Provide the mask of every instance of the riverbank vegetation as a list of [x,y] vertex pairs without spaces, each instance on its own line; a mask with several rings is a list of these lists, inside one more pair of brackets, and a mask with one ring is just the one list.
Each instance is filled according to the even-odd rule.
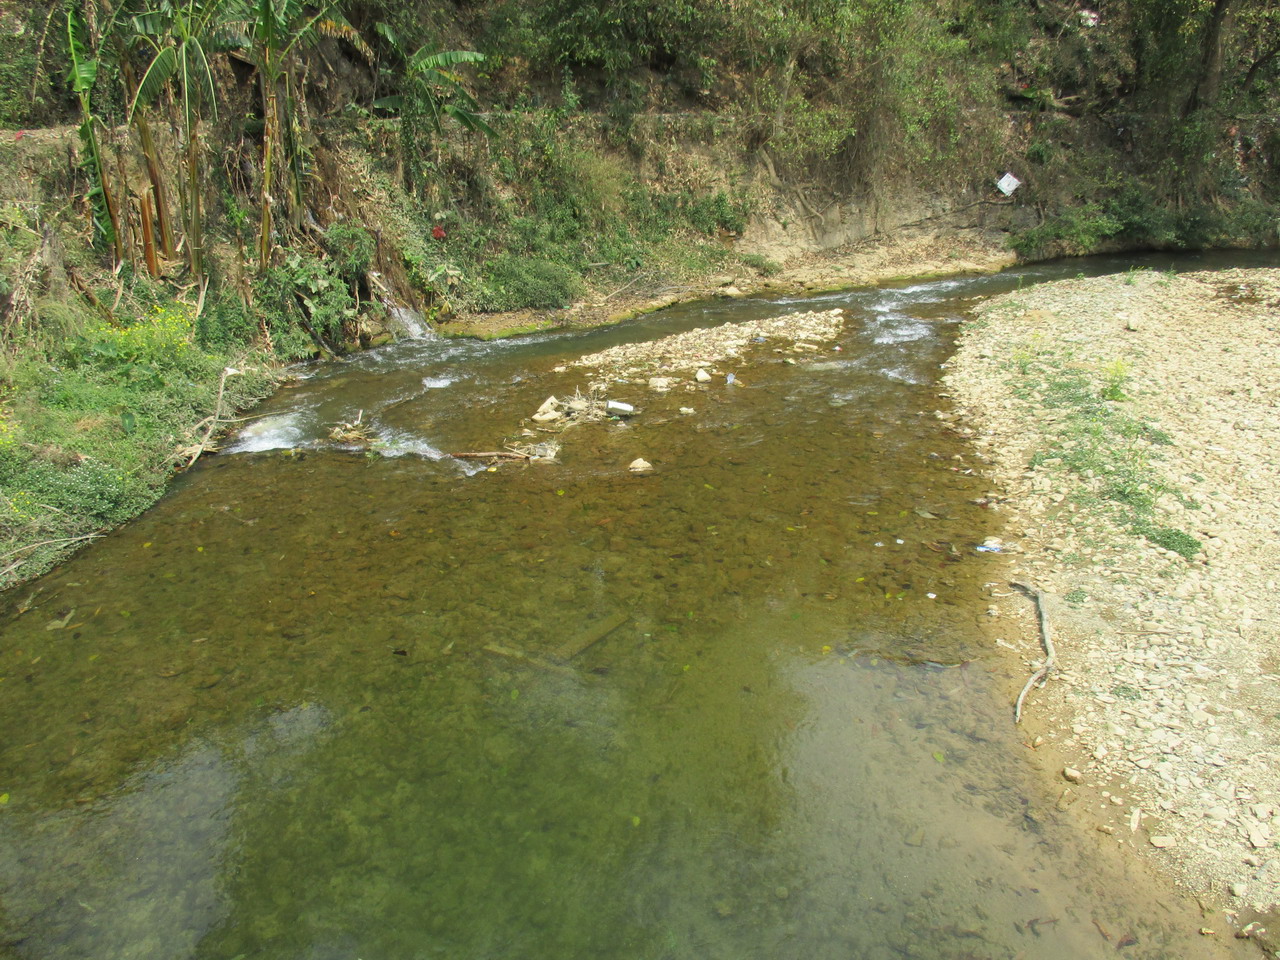
[[[37,573],[59,545],[112,525],[148,503],[206,425],[266,389],[266,379],[222,371],[342,353],[387,337],[405,308],[431,321],[483,311],[536,310],[539,324],[575,303],[673,289],[715,274],[769,276],[782,260],[916,221],[974,208],[1026,258],[1120,248],[1275,243],[1277,235],[1280,14],[1261,0],[1119,0],[1103,3],[948,0],[804,0],[791,4],[616,0],[482,1],[462,5],[382,0],[74,0],[0,6],[0,269],[3,329],[0,569],[7,578]],[[1007,201],[990,184],[1006,170],[1024,185]]]

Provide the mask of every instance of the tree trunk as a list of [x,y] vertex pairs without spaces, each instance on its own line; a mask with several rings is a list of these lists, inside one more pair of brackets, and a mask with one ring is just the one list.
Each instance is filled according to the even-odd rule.
[[188,213],[187,236],[189,260],[194,277],[199,282],[204,281],[204,257],[202,227],[202,202],[201,198],[198,135],[199,116],[195,114],[188,120],[186,133],[187,137],[187,207]]
[[1223,70],[1223,34],[1235,0],[1215,0],[1201,41],[1201,53],[1195,76],[1195,83],[1183,107],[1182,114],[1184,119],[1199,109],[1213,106],[1217,99]]
[[261,225],[259,244],[259,273],[265,273],[270,264],[272,216],[273,149],[276,133],[278,104],[275,78],[271,74],[270,63],[268,59],[263,66],[262,82],[264,107],[263,157],[260,209]]
[[[158,157],[149,125],[141,111],[135,110],[133,118],[139,137],[153,197],[155,216],[160,232],[160,251],[165,258],[172,258],[176,248],[163,178]],[[120,63],[126,90],[127,102],[132,103],[136,95],[137,85],[132,66],[121,44],[117,43],[117,58]]]

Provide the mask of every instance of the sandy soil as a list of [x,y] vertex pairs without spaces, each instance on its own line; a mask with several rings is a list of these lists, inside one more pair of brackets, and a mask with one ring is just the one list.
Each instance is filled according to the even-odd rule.
[[[1008,577],[1042,589],[1056,648],[1056,667],[1044,688],[1030,691],[1024,722],[1026,738],[1086,824],[1145,856],[1270,949],[1278,945],[1263,929],[1280,898],[1280,669],[1276,656],[1280,616],[1280,416],[1280,269],[1254,269],[1174,276],[1148,272],[1050,283],[988,301],[978,309],[945,378],[957,407],[939,414],[972,434],[1007,515]],[[1019,651],[1027,666],[1010,693],[1045,659],[1032,602],[1005,583],[991,584],[993,643]],[[1178,531],[1190,539],[1164,537],[1160,547],[1145,534],[1148,530]]]

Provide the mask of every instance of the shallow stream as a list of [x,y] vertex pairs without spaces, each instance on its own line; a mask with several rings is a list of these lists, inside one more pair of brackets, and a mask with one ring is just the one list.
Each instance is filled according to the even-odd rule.
[[[1011,722],[1005,662],[984,630],[985,584],[1006,579],[1008,557],[974,549],[1001,530],[971,451],[938,420],[938,377],[970,301],[1051,277],[1117,270],[1133,262],[1092,261],[794,300],[691,304],[613,329],[484,342],[411,341],[319,369],[269,402],[223,454],[205,459],[151,512],[9,598],[0,625],[0,957],[369,960],[428,958],[827,960],[1238,956],[1234,943],[1198,937],[1199,915],[1114,854],[1114,840],[1081,836],[1045,791]],[[638,415],[566,431],[559,463],[503,464],[493,471],[445,453],[500,449],[546,396],[587,384],[583,372],[553,368],[603,347],[716,323],[840,306],[848,317],[839,347],[786,364],[770,343],[730,369],[738,379],[657,395],[638,382],[612,388]],[[374,452],[340,448],[327,439],[331,425],[360,417],[380,440]],[[627,472],[636,456],[654,462],[650,476]]]

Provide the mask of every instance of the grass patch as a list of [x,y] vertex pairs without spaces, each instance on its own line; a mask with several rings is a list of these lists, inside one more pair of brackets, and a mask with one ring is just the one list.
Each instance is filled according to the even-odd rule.
[[197,345],[191,310],[180,303],[157,306],[128,326],[114,327],[92,318],[84,321],[81,332],[45,349],[8,362],[0,388],[0,590],[53,566],[77,540],[113,527],[143,512],[160,494],[173,471],[186,464],[213,414],[218,383],[228,364],[243,372],[227,378],[221,416],[266,394],[274,381],[269,373],[240,356]]
[[1082,370],[1064,368],[1057,360],[1040,355],[1009,366],[1023,377],[1015,386],[1016,395],[1057,415],[1058,435],[1050,446],[1032,456],[1031,467],[1046,466],[1074,473],[1084,485],[1071,496],[1075,503],[1106,513],[1117,525],[1189,559],[1199,552],[1201,543],[1186,532],[1159,524],[1156,515],[1158,500],[1167,493],[1186,503],[1189,499],[1165,480],[1156,465],[1164,460],[1164,449],[1173,443],[1169,435],[1147,419],[1134,416],[1121,405],[1129,396],[1131,372],[1128,364],[1120,359],[1103,368],[1099,377]]

